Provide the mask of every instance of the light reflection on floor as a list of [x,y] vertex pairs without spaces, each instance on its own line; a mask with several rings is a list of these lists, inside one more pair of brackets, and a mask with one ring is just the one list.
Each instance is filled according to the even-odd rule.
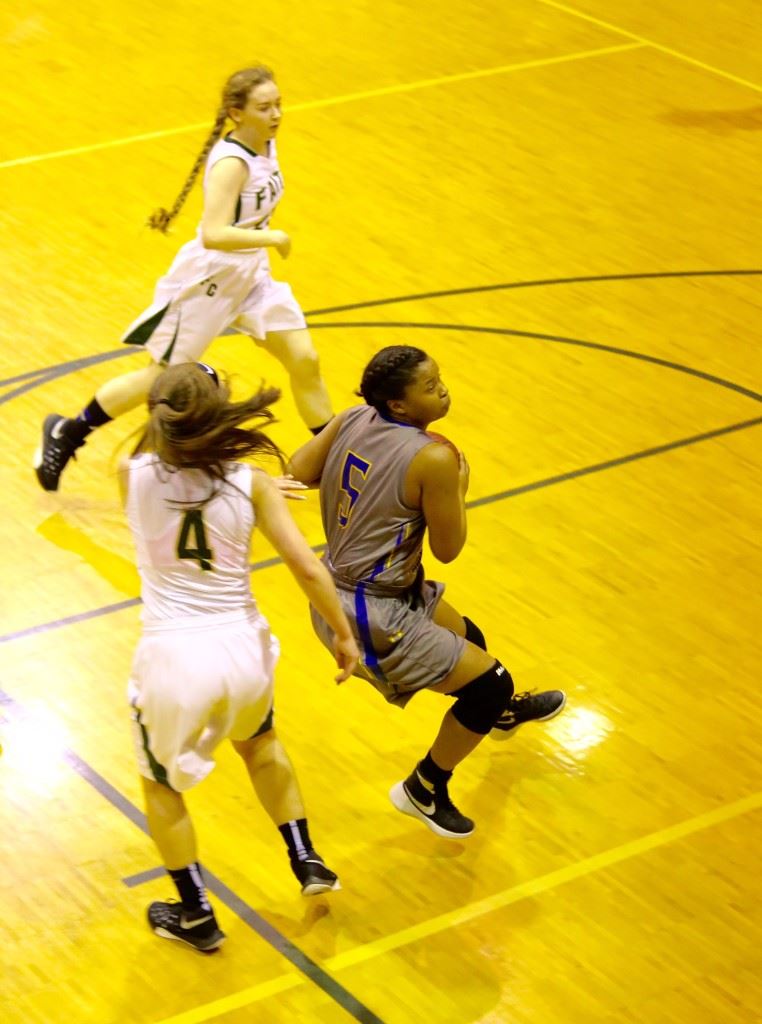
[[546,745],[553,749],[552,759],[567,771],[578,773],[584,770],[584,763],[589,754],[607,739],[614,729],[614,723],[602,713],[589,708],[577,706],[571,707],[567,706],[556,719],[544,724],[543,733]]
[[4,773],[8,775],[15,773],[17,784],[44,794],[50,794],[61,785],[66,773],[61,771],[61,762],[70,743],[70,737],[65,727],[49,710],[41,707],[34,707],[18,714],[6,714],[2,726],[2,745]]

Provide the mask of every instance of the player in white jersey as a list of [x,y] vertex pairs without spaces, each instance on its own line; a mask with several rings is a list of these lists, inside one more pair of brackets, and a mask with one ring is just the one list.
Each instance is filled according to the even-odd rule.
[[184,941],[204,952],[215,950],[224,939],[208,899],[198,861],[195,834],[182,794],[213,771],[215,749],[228,737],[242,758],[259,799],[286,842],[292,868],[306,896],[339,888],[338,879],[312,847],[304,806],[292,765],[273,728],[273,676],[280,649],[249,588],[249,553],[255,524],[274,546],[309,599],[336,631],[335,655],[340,683],[353,672],[359,652],[329,575],[294,524],[279,490],[265,473],[237,460],[248,455],[281,453],[262,432],[242,424],[272,419],[268,406],[280,395],[276,389],[262,390],[245,402],[231,403],[228,388],[206,364],[174,364],[155,380],[148,399],[149,423],[135,454],[120,465],[120,489],[136,547],[143,603],[142,634],[134,659],[128,690],[149,829],[177,889],[181,902],[153,902],[148,909],[149,924],[158,935]]
[[[320,374],[319,362],[302,312],[287,284],[272,280],[267,249],[274,248],[286,259],[292,245],[286,232],[270,228],[270,219],[283,193],[283,180],[278,163],[275,139],[281,120],[281,95],[270,70],[260,65],[234,73],[225,85],[214,125],[172,209],[155,211],[148,224],[164,233],[180,210],[202,166],[206,163],[203,212],[196,238],[181,248],[167,274],[157,282],[153,303],[133,322],[122,339],[125,343],[144,347],[153,360],[149,366],[106,381],[77,417],[67,418],[53,412],[46,417],[34,463],[39,482],[45,490],[57,490],[64,467],[93,430],[141,404],[164,365],[198,360],[215,337],[230,330],[246,333],[282,363],[288,372],[297,409],[308,428],[316,434],[332,417],[331,402]],[[222,138],[227,120],[232,120],[233,129]]]
[[[421,563],[424,534],[428,532],[431,551],[442,562],[450,562],[461,552],[466,540],[466,497],[470,471],[464,455],[428,432],[429,425],[447,414],[451,400],[434,361],[420,348],[393,345],[378,352],[364,370],[360,391],[367,404],[339,412],[327,429],[292,455],[291,469],[298,480],[320,486],[321,509],[327,544],[325,559],[362,652],[355,674],[371,682],[389,702],[403,708],[417,691],[428,689],[455,698],[428,753],[405,779],[391,788],[390,796],[397,810],[421,820],[440,837],[460,839],[472,834],[475,822],[461,813],[450,800],[448,784],[455,768],[489,733],[496,739],[506,739],[524,722],[549,720],[562,710],[566,699],[562,690],[515,694],[511,674],[487,649],[481,629],[442,599],[444,585],[425,579]],[[318,609],[312,608],[313,624],[320,639],[330,648],[334,630]]]

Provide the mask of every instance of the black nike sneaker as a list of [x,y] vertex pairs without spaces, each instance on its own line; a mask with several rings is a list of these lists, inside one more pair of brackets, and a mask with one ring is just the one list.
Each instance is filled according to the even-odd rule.
[[513,696],[508,707],[495,724],[489,734],[492,739],[503,740],[510,738],[521,725],[531,721],[547,721],[559,714],[564,708],[566,701],[566,696],[563,691],[552,690],[538,693],[520,693]]
[[310,896],[341,889],[341,885],[338,876],[326,866],[322,858],[314,850],[310,850],[306,859],[292,861],[291,867],[302,887],[301,891],[303,896]]
[[202,953],[209,953],[215,951],[225,939],[227,935],[219,929],[213,910],[199,909],[189,911],[181,903],[173,901],[163,902],[156,901],[149,905],[147,914],[150,927],[159,936],[184,942]]
[[396,784],[391,788],[389,796],[396,809],[423,822],[436,834],[444,838],[461,839],[473,834],[475,826],[473,820],[462,814],[451,801],[446,784],[434,786],[415,769],[407,779]]
[[75,450],[83,446],[84,441],[74,441],[63,432],[62,428],[66,421],[66,417],[53,413],[46,417],[43,424],[42,441],[34,456],[33,465],[40,485],[47,491],[57,491],[59,484],[60,476],[71,457],[76,458]]

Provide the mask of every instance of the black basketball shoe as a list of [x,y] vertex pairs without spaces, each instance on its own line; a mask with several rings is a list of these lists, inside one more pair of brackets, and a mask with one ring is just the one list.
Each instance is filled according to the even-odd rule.
[[553,690],[537,693],[520,693],[513,696],[508,707],[497,721],[489,734],[491,738],[498,740],[504,740],[513,735],[519,726],[531,721],[546,721],[558,715],[564,707],[566,702],[566,696],[563,691]]
[[422,777],[416,768],[407,779],[396,784],[390,790],[389,796],[396,809],[423,822],[436,834],[444,838],[461,839],[471,835],[475,826],[473,820],[465,816],[455,807],[450,798],[446,784],[434,786]]
[[76,458],[75,450],[83,446],[84,442],[71,439],[61,430],[67,419],[59,414],[51,413],[43,422],[42,442],[35,454],[33,463],[39,483],[46,491],[57,491],[59,483],[60,476],[71,457]]
[[150,927],[159,936],[184,942],[202,953],[209,953],[215,951],[225,939],[227,935],[219,929],[213,910],[200,909],[189,911],[184,908],[183,904],[175,901],[162,902],[156,901],[149,905],[147,914]]
[[291,867],[301,885],[301,891],[303,896],[311,896],[341,889],[340,881],[337,875],[326,866],[322,858],[312,849],[305,860],[292,860]]

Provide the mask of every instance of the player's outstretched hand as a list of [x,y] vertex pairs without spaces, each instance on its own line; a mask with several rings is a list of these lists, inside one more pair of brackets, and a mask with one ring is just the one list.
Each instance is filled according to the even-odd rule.
[[309,489],[307,485],[295,479],[292,474],[284,474],[286,475],[276,476],[271,478],[286,499],[298,501],[306,500],[306,496],[295,492]]

